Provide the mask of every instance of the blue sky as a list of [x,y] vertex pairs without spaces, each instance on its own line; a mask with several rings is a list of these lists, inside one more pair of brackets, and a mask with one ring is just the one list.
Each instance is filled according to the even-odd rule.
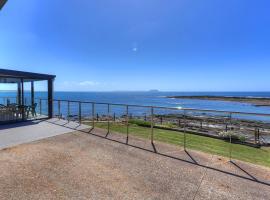
[[55,74],[57,78],[55,84],[55,90],[90,91],[135,90],[144,90],[155,89],[171,91],[270,91],[269,77],[270,71],[270,0],[133,0],[48,0],[44,1],[34,0],[10,0],[0,13],[0,68],[5,68]]

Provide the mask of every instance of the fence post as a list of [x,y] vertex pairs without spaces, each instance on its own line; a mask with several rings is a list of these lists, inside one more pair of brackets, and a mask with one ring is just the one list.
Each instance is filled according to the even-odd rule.
[[92,103],[92,129],[94,129],[95,125],[95,103]]
[[40,115],[42,115],[42,99],[39,99],[40,107]]
[[127,104],[126,109],[126,126],[127,130],[126,131],[127,135],[127,139],[126,140],[128,144],[129,134],[129,107]]
[[111,133],[110,132],[110,104],[108,104],[107,111],[107,134]]
[[68,101],[68,115],[67,113],[68,117],[67,115],[68,122],[70,122],[70,101]]
[[60,109],[61,105],[60,104],[60,100],[58,100],[58,119],[60,119]]
[[[231,133],[229,134],[230,136],[230,144],[229,151],[230,163],[232,160],[232,142]],[[230,113],[230,126],[232,122],[232,113]]]
[[151,107],[151,142],[153,145],[154,137],[154,109],[155,108]]
[[81,102],[79,102],[79,124],[81,124],[82,117],[81,114]]
[[257,138],[257,142],[259,143],[256,143],[260,145],[260,127],[258,127]]
[[187,123],[186,116],[186,112],[184,109],[184,149],[186,152],[186,127]]

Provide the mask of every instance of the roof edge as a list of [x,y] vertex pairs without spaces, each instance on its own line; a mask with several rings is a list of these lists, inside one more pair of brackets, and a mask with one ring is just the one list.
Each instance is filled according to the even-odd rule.
[[33,79],[41,79],[48,80],[55,79],[56,77],[56,75],[43,74],[39,73],[28,72],[13,70],[5,69],[1,69],[0,67],[0,76],[3,75],[1,76],[5,75],[3,76],[8,76],[16,78],[20,78]]
[[3,8],[7,1],[8,0],[0,0],[0,10]]

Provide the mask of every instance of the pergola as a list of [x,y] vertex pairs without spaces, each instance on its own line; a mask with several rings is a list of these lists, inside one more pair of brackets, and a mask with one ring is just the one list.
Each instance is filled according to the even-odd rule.
[[27,72],[18,71],[5,69],[0,69],[0,84],[16,84],[17,86],[17,102],[15,102],[21,107],[25,106],[25,90],[24,92],[25,83],[30,83],[31,85],[31,102],[32,106],[34,105],[35,101],[35,93],[34,82],[37,81],[47,81],[47,89],[48,87],[47,94],[48,94],[47,99],[48,114],[48,118],[52,118],[53,114],[53,83],[56,76],[54,75],[43,74]]
[[8,0],[0,0],[0,11],[2,9],[4,5],[7,1]]

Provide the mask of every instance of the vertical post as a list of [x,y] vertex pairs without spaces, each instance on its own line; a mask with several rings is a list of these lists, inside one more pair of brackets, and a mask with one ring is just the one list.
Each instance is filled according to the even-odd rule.
[[53,79],[49,79],[48,82],[48,118],[52,118],[53,116],[53,81],[54,81]]
[[259,143],[256,143],[260,145],[260,128],[258,127],[257,138],[257,142]]
[[186,127],[187,123],[186,116],[186,111],[184,111],[184,149],[186,152]]
[[127,135],[127,140],[126,140],[128,144],[129,134],[129,107],[130,106],[126,105],[126,129],[127,127],[126,131]]
[[70,101],[68,101],[68,116],[67,117],[69,123],[70,121]]
[[60,119],[60,118],[61,110],[60,112],[61,104],[59,99],[58,101],[58,119]]
[[81,102],[79,102],[79,123],[80,125],[82,120],[81,111]]
[[40,109],[40,115],[42,115],[42,99],[39,99]]
[[95,125],[95,103],[92,103],[92,129],[94,129]]
[[34,81],[31,81],[31,105],[33,109],[33,107],[35,102],[34,99],[35,99],[34,94]]
[[17,104],[20,105],[22,104],[22,100],[21,95],[22,94],[21,89],[21,82],[18,82],[17,85]]
[[110,104],[106,105],[108,106],[107,109],[107,133],[110,133]]
[[21,95],[22,101],[21,101],[22,119],[25,120],[25,107],[23,106],[25,106],[24,91],[24,81],[25,80],[21,79],[21,91],[22,91]]
[[230,136],[230,151],[229,154],[230,152],[229,158],[230,156],[230,163],[232,160],[232,141],[231,134],[229,134]]
[[155,108],[151,107],[151,142],[153,145],[154,137],[154,109]]
[[[229,151],[230,163],[232,160],[232,144],[231,131],[229,135],[230,135],[230,144]],[[230,125],[232,122],[232,113],[230,113]]]

